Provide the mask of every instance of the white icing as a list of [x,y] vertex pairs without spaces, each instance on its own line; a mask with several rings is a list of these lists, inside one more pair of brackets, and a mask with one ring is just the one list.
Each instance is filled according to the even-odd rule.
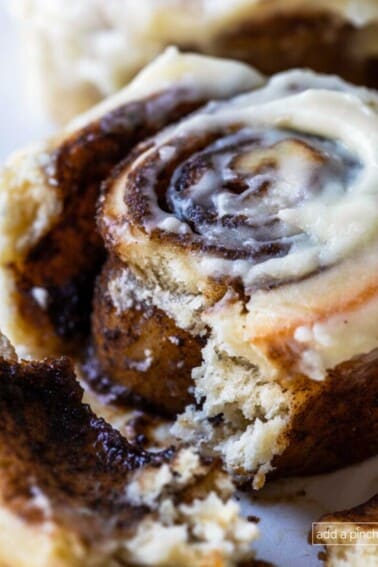
[[[282,219],[281,210],[290,207],[294,211],[297,203],[312,196],[310,192],[318,190],[318,186],[312,187],[312,177],[317,172],[326,188],[333,184],[340,194],[344,191],[356,165],[348,168],[344,162],[346,157],[342,147],[330,147],[328,141],[321,144],[316,141],[312,142],[314,150],[320,151],[320,156],[330,161],[330,165],[311,161],[313,157],[308,147],[303,146],[303,139],[299,136],[294,138],[292,133],[277,130],[263,131],[246,130],[237,135],[233,135],[210,147],[218,152],[224,149],[224,153],[216,153],[210,158],[212,169],[204,172],[199,181],[189,186],[185,192],[176,190],[175,178],[180,176],[180,167],[167,192],[167,198],[176,215],[184,221],[192,221],[205,242],[251,250],[258,249],[261,244],[275,243],[279,239],[285,243],[296,242],[301,231],[293,222],[273,222]],[[219,221],[215,223],[211,220],[198,222],[192,212],[193,206],[205,212],[214,210]],[[237,182],[238,178],[247,187],[239,194],[227,189],[227,185],[233,181]],[[224,219],[242,215],[245,221],[240,220],[237,229],[225,225]],[[239,145],[239,153],[244,162],[238,165],[232,163],[237,156],[237,150],[227,150],[229,143]],[[248,140],[248,134],[252,139],[252,144],[241,146],[241,142]],[[158,227],[164,229],[166,222],[166,218],[158,223]],[[267,160],[274,160],[275,167],[266,166]],[[262,172],[252,170],[260,166],[264,167]],[[182,231],[183,222],[175,227]],[[337,170],[335,179],[331,167]],[[258,147],[256,147],[256,136],[258,136]],[[332,150],[337,156],[333,159]]]
[[191,232],[190,227],[180,221],[172,216],[164,216],[160,222],[157,225],[160,229],[168,232],[172,232],[178,234],[186,234]]
[[174,157],[176,151],[174,147],[168,145],[160,148],[159,152],[159,156],[162,161],[168,161]]
[[31,487],[31,492],[32,498],[30,502],[31,507],[39,509],[43,513],[45,521],[52,518],[52,510],[51,503],[49,499],[43,491],[36,485]]
[[48,292],[45,288],[39,287],[33,287],[31,291],[31,294],[34,299],[37,303],[42,309],[46,309],[47,308],[48,300]]
[[299,358],[298,369],[314,379],[324,379],[327,369],[333,368],[338,364],[351,357],[369,353],[378,346],[378,298],[374,297],[360,308],[336,314],[326,319],[314,323],[310,325],[297,327],[294,333],[294,339],[300,346],[302,353]]
[[150,349],[146,349],[145,348],[144,353],[145,358],[140,360],[135,360],[127,358],[127,364],[129,368],[136,370],[139,372],[147,372],[150,368],[152,364],[154,359],[153,360],[152,352]]
[[[217,276],[228,275],[241,278],[247,288],[268,280],[296,278],[336,262],[351,254],[355,249],[376,240],[378,232],[378,96],[371,91],[351,86],[336,78],[319,76],[309,72],[292,71],[276,76],[263,88],[225,103],[211,104],[191,117],[168,129],[157,137],[157,148],[152,148],[135,160],[131,171],[142,166],[145,159],[180,140],[208,131],[213,132],[233,124],[243,124],[243,130],[232,136],[222,138],[207,148],[217,149],[210,168],[183,193],[174,193],[175,176],[181,173],[177,169],[166,196],[176,210],[172,214],[162,210],[157,202],[153,186],[157,171],[148,171],[151,186],[148,195],[153,213],[145,222],[147,232],[157,228],[174,233],[191,234],[194,227],[184,221],[194,203],[207,211],[214,209],[218,216],[245,215],[247,222],[235,230],[226,228],[222,224],[203,222],[196,224],[195,229],[210,244],[240,247],[245,250],[280,239],[290,251],[257,261],[252,255],[233,261],[208,254],[199,257],[199,267],[205,275]],[[247,156],[247,168],[251,166],[251,175],[244,177],[248,188],[240,195],[221,189],[235,174],[230,163],[245,152]],[[262,137],[257,146],[243,146],[227,151],[227,144],[233,141],[237,144],[257,132]],[[267,159],[274,158],[276,163],[274,172],[253,170]],[[255,193],[265,181],[271,185],[262,197]],[[261,226],[251,229],[248,219],[253,223],[257,220]],[[267,223],[272,218],[281,221],[273,227]],[[298,148],[289,144],[289,139],[300,142]],[[315,184],[310,181],[315,174],[320,178]]]
[[10,360],[17,360],[17,356],[14,348],[11,344],[7,337],[0,332],[0,357]]

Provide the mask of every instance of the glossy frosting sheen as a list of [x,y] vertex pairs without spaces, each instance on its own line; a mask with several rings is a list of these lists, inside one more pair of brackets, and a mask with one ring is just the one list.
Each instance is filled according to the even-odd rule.
[[378,200],[378,97],[370,91],[350,86],[338,79],[301,71],[293,71],[278,75],[261,88],[249,94],[239,96],[227,102],[213,103],[157,136],[154,146],[137,158],[128,175],[142,170],[147,181],[142,191],[149,204],[149,212],[144,221],[144,229],[148,234],[156,230],[184,235],[187,240],[200,243],[205,248],[200,265],[203,272],[217,277],[230,276],[242,279],[246,288],[303,277],[338,262],[377,238],[378,226],[377,208]]

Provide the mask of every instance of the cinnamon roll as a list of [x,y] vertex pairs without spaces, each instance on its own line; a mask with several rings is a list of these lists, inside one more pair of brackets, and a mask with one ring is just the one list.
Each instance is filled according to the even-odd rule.
[[[299,70],[283,73],[266,80],[244,65],[169,51],[120,94],[73,123],[48,149],[27,154],[5,171],[1,197],[6,211],[19,204],[19,217],[1,216],[0,233],[3,243],[3,272],[12,291],[1,303],[8,308],[8,329],[30,350],[51,351],[58,340],[58,351],[79,345],[91,317],[90,357],[83,367],[88,384],[107,401],[140,406],[177,418],[173,433],[209,454],[221,457],[227,469],[244,481],[253,477],[255,486],[262,486],[266,473],[293,474],[321,472],[368,456],[377,452],[378,414],[377,180],[378,98],[376,92],[352,86],[338,78]],[[102,186],[97,212],[98,233],[92,216]],[[70,325],[66,334],[55,322],[64,320]],[[39,163],[38,177],[29,165]],[[93,301],[94,277],[100,269]],[[116,151],[107,154],[108,143]]]
[[211,567],[255,566],[251,545],[258,533],[256,524],[242,518],[238,504],[232,499],[233,487],[231,481],[219,469],[216,462],[205,461],[192,449],[184,447],[149,453],[139,445],[131,444],[102,419],[98,418],[82,400],[82,391],[67,359],[26,362],[18,361],[7,343],[0,353],[0,405],[2,418],[0,428],[0,564],[15,567],[66,567],[95,566],[99,567],[149,565],[167,567],[179,565],[191,567],[207,565]]
[[184,2],[180,0],[107,0],[81,0],[77,2],[29,0],[17,0],[15,4],[27,44],[28,63],[34,93],[38,89],[49,109],[57,119],[65,120],[119,89],[129,81],[136,72],[169,45],[176,45],[183,49],[220,56],[232,57],[256,66],[266,73],[273,73],[295,67],[309,67],[319,72],[335,73],[353,82],[378,87],[378,9],[376,0],[351,1],[341,0],[269,0],[193,0]]
[[112,168],[132,152],[135,145],[199,107],[210,98],[220,99],[249,89],[262,82],[261,75],[242,64],[192,55],[182,56],[173,49],[168,51],[147,68],[125,89],[96,109],[77,119],[53,139],[17,154],[8,161],[0,177],[0,286],[2,297],[0,304],[2,328],[19,351],[35,357],[77,350],[88,331],[94,279],[105,258],[103,242],[96,229],[95,212],[101,183],[111,174]]
[[[176,434],[222,457],[227,468],[243,478],[254,475],[255,486],[262,485],[266,473],[276,468],[283,474],[323,471],[376,453],[378,436],[378,336],[377,253],[378,231],[377,200],[378,97],[375,92],[353,87],[336,78],[294,70],[271,78],[262,88],[224,101],[211,103],[141,144],[104,185],[98,221],[111,258],[102,275],[94,305],[94,339],[96,351],[106,373],[154,404],[156,396],[162,408],[170,412],[169,381],[176,375],[177,387],[188,384],[187,369],[193,364],[174,327],[184,330],[198,342],[190,341],[191,355],[201,349],[202,364],[192,370],[189,391],[194,393],[194,403],[188,406],[186,394],[176,400],[183,412],[174,428]],[[184,372],[180,373],[175,354],[164,355],[169,340],[179,349]],[[150,324],[166,335],[158,346],[149,328]],[[159,380],[155,372],[164,359],[166,380]],[[139,385],[132,374],[139,364]]]
[[324,544],[326,551],[324,561],[325,567],[361,567],[375,567],[377,563],[378,551],[378,495],[374,495],[368,502],[351,509],[325,515],[313,526],[312,535],[312,541],[316,544]]

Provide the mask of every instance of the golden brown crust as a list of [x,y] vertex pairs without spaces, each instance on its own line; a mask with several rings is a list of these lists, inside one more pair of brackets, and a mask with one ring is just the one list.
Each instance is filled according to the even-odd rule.
[[273,466],[277,467],[277,471],[280,476],[295,474],[311,474],[325,472],[350,463],[360,461],[378,452],[378,349],[368,354],[360,356],[339,365],[328,373],[327,379],[320,382],[304,378],[287,379],[280,384],[292,395],[292,419],[287,435],[287,449],[273,461]]
[[[95,352],[91,354],[97,358],[100,367],[93,375],[87,365],[87,377],[92,387],[116,403],[129,403],[131,397],[135,403],[136,399],[161,413],[176,414],[194,400],[188,388],[192,385],[191,376],[191,369],[201,364],[201,348],[203,340],[178,327],[168,315],[147,301],[137,301],[122,313],[118,313],[108,291],[108,283],[122,274],[122,265],[116,258],[111,258],[105,266],[97,282],[93,308],[92,330]],[[88,364],[93,369],[93,362]]]
[[[181,565],[237,565],[250,558],[246,564],[255,565],[250,545],[257,535],[256,527],[240,517],[238,506],[230,500],[234,486],[220,469],[218,461],[210,459],[204,460],[192,449],[184,447],[147,451],[143,449],[138,438],[133,445],[82,402],[83,391],[76,380],[70,361],[65,358],[40,362],[19,362],[0,358],[0,525],[1,531],[0,562],[22,567],[29,565],[37,566],[126,565],[173,565],[175,560]],[[204,512],[213,518],[228,540],[228,546],[216,543],[204,533],[196,534],[192,527]],[[21,539],[23,548],[19,553],[15,542]],[[219,511],[220,519],[212,507]]]

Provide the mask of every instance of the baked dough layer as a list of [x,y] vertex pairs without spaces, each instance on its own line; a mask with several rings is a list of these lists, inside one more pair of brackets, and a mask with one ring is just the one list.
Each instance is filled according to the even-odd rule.
[[[184,375],[176,373],[177,386],[195,393],[197,404],[184,409],[188,402],[185,393],[176,398],[177,408],[183,411],[173,428],[175,435],[193,443],[198,443],[207,454],[222,454],[228,469],[246,483],[253,475],[256,488],[264,483],[265,475],[284,476],[325,472],[352,462],[357,462],[376,453],[378,429],[377,381],[378,349],[337,365],[327,373],[326,379],[318,381],[299,374],[292,376],[281,371],[273,382],[245,356],[237,356],[228,345],[211,339],[202,350],[203,363],[198,367],[193,367],[192,380],[182,382]],[[151,306],[165,314],[172,326],[175,312],[180,314],[179,321],[193,337],[206,342],[206,327],[191,326],[188,314],[191,298],[177,291],[162,293],[160,288],[133,275],[129,267],[119,265],[116,271],[105,269],[99,281],[99,294],[107,300],[106,310],[99,301],[95,310],[95,345],[100,327],[102,343],[92,353],[103,368],[109,369],[104,374],[112,385],[118,390],[120,371],[125,384],[135,393],[141,393],[145,397],[138,402],[148,406],[158,399],[158,411],[165,413],[171,409],[163,373],[159,375],[154,369],[144,367],[131,378],[126,371],[122,356],[129,354],[128,345],[135,332],[135,326],[130,324],[130,317],[138,316],[149,312]],[[150,339],[162,330],[160,321],[148,318],[149,327],[137,337],[142,351],[141,363],[146,361],[144,347],[150,346]],[[170,342],[171,334],[165,334],[151,353],[156,369],[175,358],[166,356],[165,342]],[[106,338],[109,320],[117,331],[118,339]],[[185,365],[191,365],[190,353],[181,348],[179,352]],[[107,359],[112,356],[113,374],[107,366]],[[126,343],[126,348],[119,351],[116,345]],[[239,324],[236,318],[232,330]]]
[[95,391],[118,404],[132,403],[143,407],[147,406],[161,414],[175,415],[193,400],[191,374],[192,369],[201,364],[201,349],[205,340],[199,336],[194,336],[178,326],[163,310],[158,308],[146,298],[139,297],[138,282],[131,274],[127,274],[129,281],[127,288],[124,284],[120,290],[122,297],[122,307],[115,307],[111,297],[111,290],[107,289],[108,281],[114,281],[120,276],[125,279],[124,266],[115,258],[108,260],[97,282],[92,315],[92,327],[93,347],[88,354],[88,361],[85,370],[88,382]]
[[[255,487],[263,484],[265,474],[277,467],[281,474],[320,472],[375,453],[377,418],[377,228],[377,97],[375,92],[356,88],[338,79],[295,70],[273,77],[261,88],[224,102],[210,104],[161,132],[147,146],[137,148],[132,161],[124,164],[106,185],[98,222],[108,248],[124,265],[124,275],[110,276],[102,291],[111,295],[114,307],[122,311],[122,299],[129,296],[128,272],[137,277],[139,293],[195,337],[205,336],[207,341],[202,351],[203,363],[192,371],[196,404],[187,408],[173,429],[176,434],[222,456],[227,468],[243,478],[255,475]],[[353,406],[352,422],[363,424],[363,442],[350,421]]]

